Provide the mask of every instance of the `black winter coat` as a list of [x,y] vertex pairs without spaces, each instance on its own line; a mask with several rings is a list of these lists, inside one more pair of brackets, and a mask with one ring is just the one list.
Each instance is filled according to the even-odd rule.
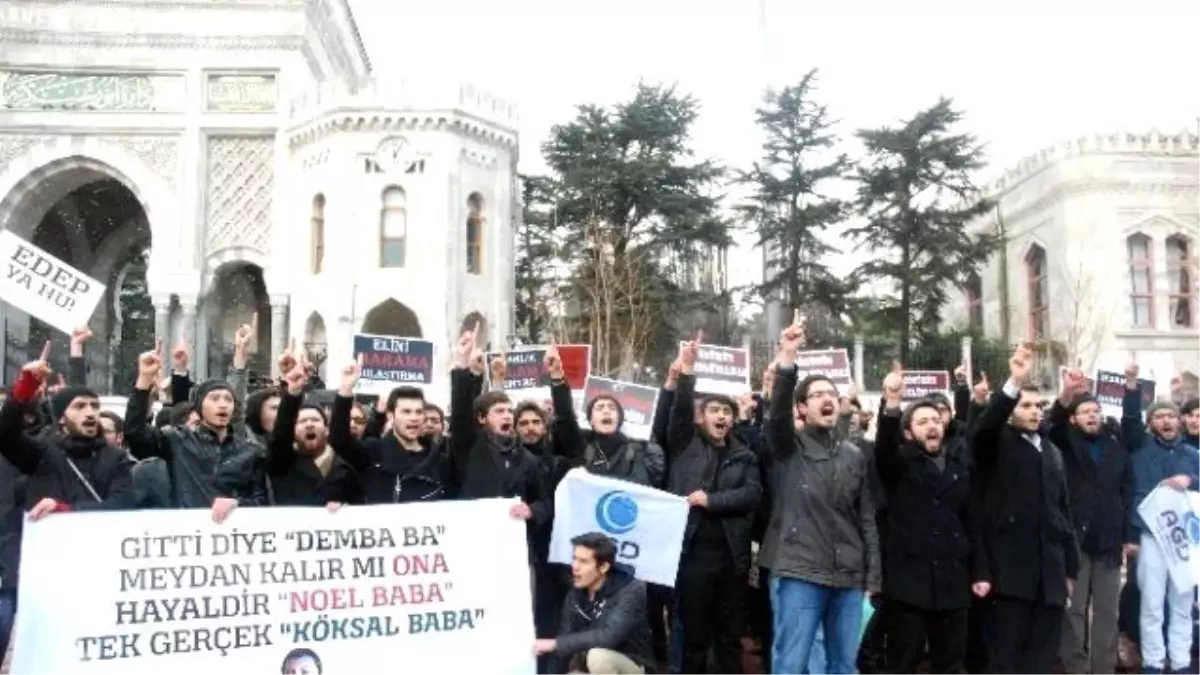
[[961,454],[946,451],[944,468],[940,469],[916,444],[903,442],[899,409],[883,412],[879,417],[875,446],[875,464],[888,499],[886,514],[888,536],[882,543],[884,562],[883,592],[886,597],[923,609],[937,611],[969,608],[971,600],[970,584],[988,578],[971,495],[969,473]]
[[[1114,564],[1120,564],[1123,546],[1130,531],[1133,508],[1133,469],[1131,457],[1118,439],[1102,428],[1099,437],[1091,440],[1070,424],[1068,410],[1056,401],[1049,414],[1048,436],[1062,452],[1069,494],[1069,501],[1076,537],[1081,550],[1090,557],[1107,559]],[[1099,466],[1091,456],[1092,442],[1102,444],[1103,450]]]
[[972,489],[979,491],[981,528],[990,579],[978,579],[991,582],[993,594],[1058,607],[1065,606],[1067,598],[1067,578],[1075,579],[1079,569],[1079,555],[1069,505],[1062,455],[1048,437],[1040,436],[1040,450],[1007,422],[1018,401],[1002,391],[994,394],[973,429],[972,448],[975,462],[972,477]]
[[330,502],[346,504],[362,504],[362,494],[358,474],[350,464],[336,453],[327,475],[322,475],[313,458],[299,455],[295,450],[295,426],[299,413],[303,395],[294,396],[286,392],[281,397],[275,425],[267,446],[266,468],[274,504],[282,506],[324,506]]
[[763,495],[758,456],[741,442],[730,430],[724,447],[714,447],[696,426],[693,408],[695,377],[682,374],[678,380],[668,431],[668,450],[670,457],[666,491],[685,497],[697,490],[703,490],[708,496],[707,509],[691,508],[684,538],[684,550],[697,530],[701,516],[709,515],[720,519],[734,564],[735,572],[739,574],[748,572],[751,560],[751,544],[755,520]]
[[24,432],[24,422],[27,406],[11,396],[0,409],[0,454],[19,471],[29,477],[25,487],[24,508],[29,509],[45,498],[50,498],[75,510],[125,509],[133,507],[134,497],[130,462],[122,449],[109,446],[103,437],[75,437],[52,433],[35,437]]
[[422,438],[423,452],[412,452],[404,449],[392,432],[378,438],[356,439],[350,431],[350,415],[353,405],[353,398],[339,396],[334,400],[330,423],[330,446],[358,472],[364,503],[369,504],[405,503],[445,499],[452,496],[452,481],[449,455],[444,443]]
[[157,429],[148,422],[149,392],[135,389],[128,401],[125,422],[125,439],[131,454],[138,459],[160,457],[167,463],[172,489],[172,499],[176,508],[209,508],[217,497],[235,498],[242,506],[262,506],[268,501],[258,448],[232,427],[221,442],[212,431],[202,427],[194,431],[185,428]]

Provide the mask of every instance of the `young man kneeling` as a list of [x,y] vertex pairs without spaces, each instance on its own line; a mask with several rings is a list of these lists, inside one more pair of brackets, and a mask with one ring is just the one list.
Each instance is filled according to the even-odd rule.
[[535,652],[539,655],[552,653],[560,659],[569,659],[570,672],[612,675],[642,675],[653,663],[645,584],[633,578],[630,572],[615,566],[616,549],[612,540],[600,533],[587,533],[571,539],[574,549],[572,572],[574,588],[564,604],[562,622],[557,639],[535,640]]

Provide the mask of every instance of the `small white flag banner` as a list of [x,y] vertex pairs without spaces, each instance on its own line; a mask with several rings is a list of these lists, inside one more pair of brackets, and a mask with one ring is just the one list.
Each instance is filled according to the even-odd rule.
[[0,281],[0,299],[12,305],[69,335],[75,329],[88,323],[96,307],[104,296],[105,285],[21,238],[10,230],[2,230],[0,234],[0,254],[7,263]]
[[1177,587],[1184,588],[1197,585],[1200,579],[1200,494],[1193,491],[1181,491],[1165,486],[1157,486],[1139,505],[1138,512],[1145,524],[1150,528],[1163,552],[1171,579]]
[[549,556],[551,562],[569,564],[573,556],[572,537],[599,531],[613,539],[617,548],[617,562],[632,567],[636,579],[674,588],[689,510],[689,506],[684,498],[659,490],[626,481],[592,474],[581,467],[569,471],[555,491],[555,512]]

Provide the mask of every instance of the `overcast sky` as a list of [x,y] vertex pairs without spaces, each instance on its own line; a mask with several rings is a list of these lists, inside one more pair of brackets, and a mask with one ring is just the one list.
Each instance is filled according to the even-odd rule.
[[[378,75],[451,78],[469,81],[519,105],[521,118],[521,172],[536,173],[545,169],[538,150],[553,124],[570,120],[576,103],[610,103],[628,98],[637,80],[675,82],[702,101],[703,112],[695,133],[696,152],[732,166],[746,166],[757,156],[758,142],[752,116],[763,86],[791,84],[813,67],[821,69],[821,96],[849,134],[855,129],[895,122],[947,95],[966,113],[965,127],[987,142],[992,166],[980,177],[987,180],[1036,150],[1061,140],[1098,132],[1195,131],[1200,113],[1200,76],[1196,47],[1200,0],[1143,0],[1106,3],[1051,0],[647,0],[350,0]],[[742,250],[733,262],[733,283],[744,283],[759,273],[758,257]],[[975,15],[967,7],[989,11]]]

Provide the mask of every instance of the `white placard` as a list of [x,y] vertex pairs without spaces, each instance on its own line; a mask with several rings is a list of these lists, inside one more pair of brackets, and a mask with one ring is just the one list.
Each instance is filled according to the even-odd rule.
[[404,672],[534,673],[536,668],[531,648],[534,638],[525,523],[509,516],[513,500],[491,499],[398,505],[349,506],[334,514],[323,508],[246,508],[235,511],[223,525],[214,525],[207,510],[158,510],[56,514],[24,526],[21,581],[12,673],[117,673],[128,675],[301,672],[364,673],[403,663]]
[[3,280],[0,284],[0,299],[68,334],[88,323],[105,292],[106,286],[9,231],[4,229],[0,234],[0,256],[4,261]]

